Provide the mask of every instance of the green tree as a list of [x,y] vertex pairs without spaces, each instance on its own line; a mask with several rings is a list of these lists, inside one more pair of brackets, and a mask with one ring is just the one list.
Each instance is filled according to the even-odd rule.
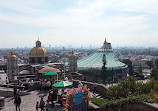
[[155,62],[156,68],[158,65],[158,59],[156,59]]
[[147,61],[146,63],[150,68],[150,69],[154,67],[153,61]]
[[158,67],[156,67],[152,70],[151,74],[151,78],[152,77],[156,80],[158,80]]
[[127,66],[128,64],[129,71],[129,75],[133,75],[133,71],[134,73],[132,63],[129,59],[124,59],[122,62],[126,64]]

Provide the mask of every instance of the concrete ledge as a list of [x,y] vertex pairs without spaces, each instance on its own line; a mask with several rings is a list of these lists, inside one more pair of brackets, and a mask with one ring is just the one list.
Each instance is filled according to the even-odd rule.
[[[0,96],[2,96],[6,98],[11,97],[13,97],[14,94],[13,91],[0,90]],[[28,92],[20,91],[19,93],[19,91],[16,93],[20,95],[18,96],[23,96],[31,94]]]
[[158,104],[156,103],[152,103],[142,102],[142,104],[143,104],[154,109],[154,110],[158,111]]
[[96,105],[90,102],[89,103],[89,104],[91,108],[90,110],[93,111],[101,111],[100,107],[99,107]]

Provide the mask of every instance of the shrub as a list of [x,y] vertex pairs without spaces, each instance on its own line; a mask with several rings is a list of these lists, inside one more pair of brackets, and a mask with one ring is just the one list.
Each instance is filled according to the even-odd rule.
[[158,83],[154,84],[154,91],[157,92],[158,92]]
[[[135,81],[138,80],[134,77],[131,76],[125,79],[120,81],[120,83],[119,83],[115,86],[113,86],[109,87],[109,89],[107,93],[107,95],[109,98],[110,99],[118,99],[122,97],[124,97],[124,98],[129,96],[130,95],[138,95],[145,94],[149,94],[151,89],[154,89],[154,85],[156,84],[156,81],[153,79],[149,79],[151,80],[146,83],[140,82]],[[156,89],[158,92],[158,86],[155,86],[155,91]]]
[[117,99],[121,97],[126,97],[130,94],[135,92],[136,90],[136,78],[132,76],[129,76],[129,77],[125,79],[120,81],[121,82],[117,84],[119,85],[109,87],[109,89],[107,93],[108,97],[112,99]]
[[144,102],[155,103],[157,102],[156,99],[155,100],[152,96],[148,95],[146,95],[142,94],[144,95],[135,96],[131,96],[127,98],[123,98],[114,100],[110,100],[97,98],[91,98],[90,100],[95,104],[102,108],[105,108],[112,107],[110,108],[119,107],[123,105],[136,103],[140,102]]
[[99,98],[90,98],[90,99],[92,102],[93,103],[99,106],[100,108],[103,103],[107,103],[108,100]]

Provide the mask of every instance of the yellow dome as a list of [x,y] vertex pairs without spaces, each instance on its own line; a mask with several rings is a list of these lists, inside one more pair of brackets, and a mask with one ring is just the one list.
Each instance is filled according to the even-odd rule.
[[35,47],[31,49],[30,54],[31,55],[35,55],[48,54],[47,50],[45,48],[39,47]]
[[71,53],[70,57],[75,57],[76,55],[75,56],[73,49],[72,51],[72,55]]
[[16,55],[11,55],[9,56],[7,57],[9,58],[17,58]]
[[55,52],[53,55],[53,57],[56,57],[57,56]]

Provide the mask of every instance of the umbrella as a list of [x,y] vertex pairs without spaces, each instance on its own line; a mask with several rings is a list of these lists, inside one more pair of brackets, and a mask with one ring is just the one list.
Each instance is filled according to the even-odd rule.
[[48,72],[43,75],[45,76],[53,76],[57,75],[57,81],[58,79],[58,74],[55,72]]
[[63,88],[72,86],[73,83],[72,82],[64,81],[59,81],[61,82],[54,83],[53,86],[55,88]]
[[55,72],[48,72],[43,75],[45,76],[50,76],[59,75]]

